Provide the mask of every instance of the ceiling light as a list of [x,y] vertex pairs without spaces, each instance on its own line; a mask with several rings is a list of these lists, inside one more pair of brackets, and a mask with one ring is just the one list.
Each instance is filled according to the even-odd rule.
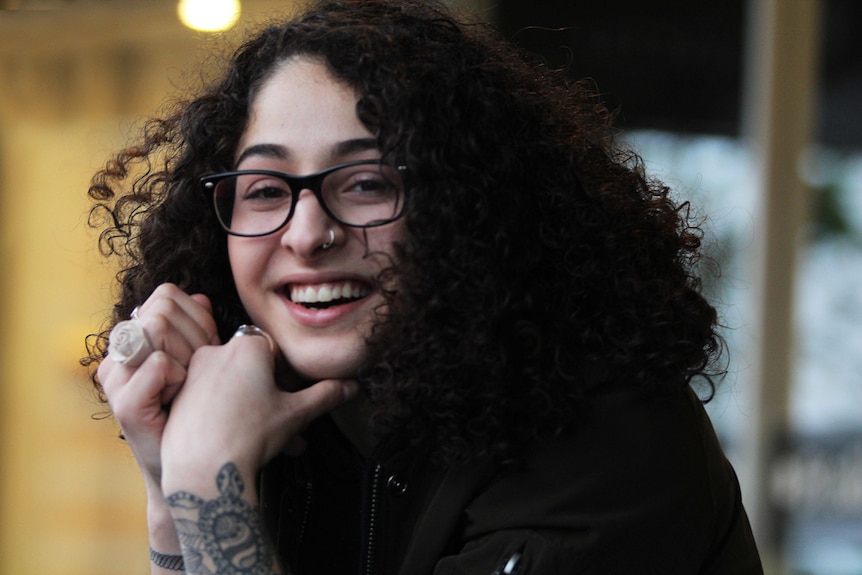
[[237,22],[241,9],[239,0],[180,0],[177,8],[179,17],[183,24],[192,29],[209,32],[215,32],[229,29]]

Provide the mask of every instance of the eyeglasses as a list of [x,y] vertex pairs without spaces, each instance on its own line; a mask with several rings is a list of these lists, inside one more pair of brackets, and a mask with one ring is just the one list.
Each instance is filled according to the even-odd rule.
[[361,160],[336,165],[314,174],[302,176],[267,170],[245,170],[215,174],[201,179],[204,189],[212,191],[216,214],[225,232],[236,236],[255,237],[271,234],[285,226],[293,216],[300,192],[306,188],[313,193],[326,214],[343,225],[362,228],[380,226],[398,219],[403,214],[405,193],[402,175],[406,170],[406,166],[390,166],[378,160]]

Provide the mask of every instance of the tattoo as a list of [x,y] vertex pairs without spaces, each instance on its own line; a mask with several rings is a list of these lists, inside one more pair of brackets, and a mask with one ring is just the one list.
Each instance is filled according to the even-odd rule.
[[240,497],[246,487],[234,463],[226,463],[216,475],[216,484],[220,495],[214,499],[207,500],[188,492],[180,491],[169,496],[166,501],[176,511],[174,520],[183,551],[186,573],[196,575],[269,575],[281,573],[277,560],[265,534],[258,509]]

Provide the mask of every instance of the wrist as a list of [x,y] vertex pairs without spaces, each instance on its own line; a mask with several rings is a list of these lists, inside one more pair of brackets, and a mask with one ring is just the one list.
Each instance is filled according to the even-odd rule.
[[220,490],[217,478],[220,472],[226,465],[230,465],[246,484],[254,485],[258,470],[247,458],[226,459],[220,458],[178,458],[174,460],[166,457],[161,478],[160,491],[165,499],[178,492],[189,492],[205,498],[218,495]]
[[[210,480],[210,485],[204,490],[191,488],[185,483],[167,496],[166,501],[172,512],[177,531],[182,542],[184,554],[218,565],[231,563],[236,559],[235,550],[241,548],[252,552],[250,556],[243,558],[243,563],[251,561],[248,572],[263,573],[280,573],[277,556],[266,534],[261,515],[256,503],[257,493],[253,483],[248,483],[234,463],[225,463]],[[163,474],[166,487],[172,485],[169,474]],[[242,529],[223,529],[225,525],[242,526]]]
[[154,481],[145,480],[147,496],[147,507],[146,512],[150,547],[160,553],[175,554],[181,554],[181,546],[177,534],[172,514],[159,484]]

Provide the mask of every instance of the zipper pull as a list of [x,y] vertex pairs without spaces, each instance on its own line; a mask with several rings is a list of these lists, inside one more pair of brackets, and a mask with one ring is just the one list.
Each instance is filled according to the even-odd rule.
[[514,575],[517,571],[519,565],[521,561],[522,555],[520,552],[514,552],[504,564],[502,567],[497,569],[492,575]]

